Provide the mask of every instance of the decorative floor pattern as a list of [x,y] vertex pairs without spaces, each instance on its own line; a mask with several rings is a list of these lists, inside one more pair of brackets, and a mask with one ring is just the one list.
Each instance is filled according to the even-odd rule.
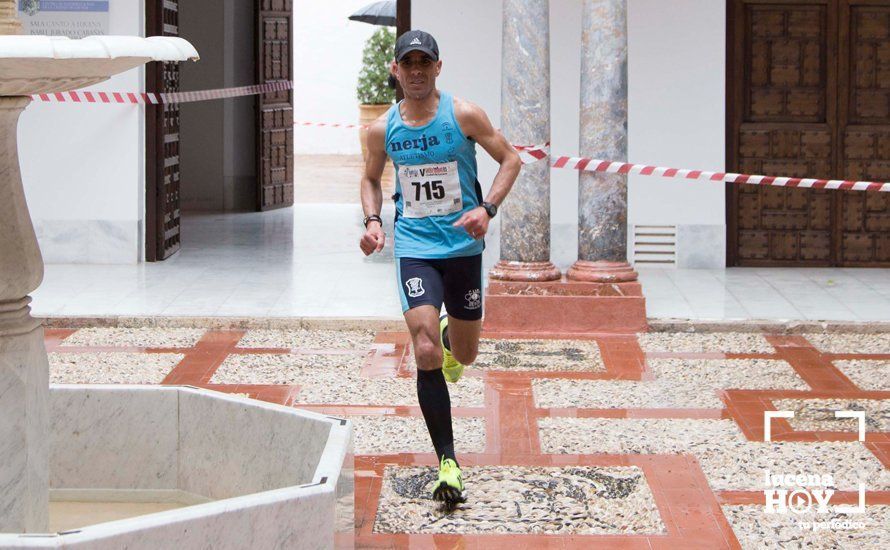
[[549,468],[541,467],[468,467],[463,470],[465,484],[473,489],[467,493],[471,501],[446,514],[429,496],[438,475],[434,467],[390,467],[385,470],[375,529],[379,533],[545,534],[552,535],[599,535],[660,534],[666,531],[642,469],[635,467],[617,467],[609,468],[587,467]]
[[[785,335],[746,333],[563,336],[561,340],[520,341],[515,334],[485,334],[479,361],[458,384],[450,385],[458,456],[464,468],[469,500],[450,515],[441,514],[425,493],[435,461],[417,402],[411,347],[406,332],[314,331],[53,329],[45,331],[54,382],[189,384],[353,419],[355,423],[355,534],[336,541],[341,547],[548,548],[890,548],[887,510],[890,506],[890,438],[887,428],[890,354],[886,335]],[[802,518],[763,515],[765,472],[780,473],[832,473],[841,503],[856,504],[858,481],[865,480],[868,528],[813,533],[797,525]],[[853,427],[825,416],[839,406],[863,408],[872,421],[863,443]],[[772,441],[764,442],[764,412],[785,407],[799,412],[794,420],[776,419],[771,424]]]
[[605,367],[596,341],[542,340],[500,340],[484,339],[480,341],[479,354],[473,367],[484,370],[523,371],[604,371]]
[[813,399],[785,399],[772,401],[777,410],[793,411],[796,415],[787,421],[795,431],[858,431],[858,421],[854,418],[839,418],[835,416],[835,411],[863,411],[865,415],[865,421],[866,431],[881,432],[890,432],[890,399],[884,400]]

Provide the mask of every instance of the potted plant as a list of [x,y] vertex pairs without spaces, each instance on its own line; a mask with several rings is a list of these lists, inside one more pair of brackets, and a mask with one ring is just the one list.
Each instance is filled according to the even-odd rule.
[[[394,57],[394,52],[396,36],[392,30],[386,27],[380,27],[367,41],[363,51],[362,68],[359,75],[357,90],[360,113],[360,124],[364,126],[369,124],[383,114],[393,104],[395,97],[395,91],[389,84],[390,64]],[[363,127],[360,131],[360,139],[363,158],[367,157],[367,131]]]

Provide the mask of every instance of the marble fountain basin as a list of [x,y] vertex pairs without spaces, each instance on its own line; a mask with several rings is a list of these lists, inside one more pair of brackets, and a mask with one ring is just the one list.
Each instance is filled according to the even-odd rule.
[[107,80],[111,76],[152,61],[174,61],[199,60],[198,53],[192,45],[182,38],[172,37],[93,36],[75,40],[59,36],[40,36],[6,35],[0,37],[0,96],[26,96],[32,94],[62,92],[83,87]]
[[[0,534],[0,548],[73,548],[107,549],[209,548],[332,548],[336,531],[351,532],[353,524],[352,424],[345,420],[212,391],[185,386],[50,385],[50,523],[65,529],[56,533]],[[91,525],[77,525],[78,520],[127,516],[149,510],[163,511]]]

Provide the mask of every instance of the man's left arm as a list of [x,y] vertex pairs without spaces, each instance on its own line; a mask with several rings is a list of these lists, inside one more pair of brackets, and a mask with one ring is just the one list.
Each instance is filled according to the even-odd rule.
[[[462,100],[455,100],[455,112],[457,120],[466,136],[476,141],[500,166],[485,201],[500,206],[512,187],[521,169],[522,164],[519,156],[515,149],[500,132],[494,128],[484,110],[472,103]],[[485,209],[481,206],[464,214],[454,225],[463,228],[474,238],[482,238],[488,230],[488,224],[491,219]]]

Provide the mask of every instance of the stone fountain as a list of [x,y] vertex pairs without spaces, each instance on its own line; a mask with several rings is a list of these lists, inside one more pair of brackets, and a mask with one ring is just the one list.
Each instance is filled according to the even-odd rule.
[[[42,283],[43,262],[23,192],[17,149],[17,124],[32,95],[72,90],[107,80],[114,75],[152,61],[198,60],[198,53],[185,39],[170,37],[95,36],[73,41],[64,37],[22,36],[14,0],[0,0],[0,534],[0,548],[38,547],[145,548],[178,547],[255,548],[289,545],[320,547],[333,545],[335,507],[347,530],[351,529],[351,425],[346,421],[194,388],[157,387],[50,386],[41,322],[30,315],[30,294]],[[51,490],[83,500],[99,491],[104,499],[186,496],[187,508],[47,534]]]
[[20,114],[28,105],[32,94],[68,91],[104,81],[116,74],[152,61],[182,61],[199,58],[195,49],[184,39],[157,37],[149,38],[108,36],[74,40],[63,37],[22,36],[20,24],[15,17],[15,0],[3,0],[0,4],[0,464],[4,464],[0,475],[0,532],[22,532],[46,529],[48,509],[49,400],[48,365],[40,322],[30,315],[29,296],[42,282],[43,262],[26,204],[19,168],[17,145],[17,125]]

